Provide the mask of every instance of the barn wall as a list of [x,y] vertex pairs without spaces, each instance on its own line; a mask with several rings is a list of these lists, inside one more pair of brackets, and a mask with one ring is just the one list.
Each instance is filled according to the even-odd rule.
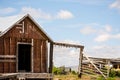
[[[15,45],[13,48],[13,42],[12,44],[13,40],[12,42],[11,38],[0,38],[0,55],[4,56],[9,55],[9,56],[13,55],[11,56],[15,55],[15,50],[12,49],[15,49]],[[15,63],[15,61],[16,63],[15,58],[9,57],[0,57],[1,61],[0,59],[0,73],[1,73],[5,72],[3,73],[15,72],[16,67]]]
[[46,42],[47,41],[40,40],[34,40],[34,72],[47,72],[47,52],[46,47],[47,49]]
[[[4,39],[0,38],[0,55],[3,55],[4,51],[3,53],[3,40]],[[4,69],[4,65],[1,61],[0,63],[0,73],[1,73],[5,72],[3,71]],[[1,59],[1,58],[0,57],[0,59]]]
[[16,56],[11,58],[12,57],[2,59],[2,60],[6,60],[7,61],[0,62],[0,73],[12,73],[16,72],[16,67],[17,63],[16,65],[17,59],[17,43],[19,42],[28,43],[32,43],[32,38],[33,40],[33,66],[34,64],[33,68],[33,72],[37,72],[35,73],[42,72],[47,72],[47,48],[46,43],[47,45],[46,40],[47,42],[46,36],[44,36],[44,35],[40,30],[29,18],[25,18],[24,20],[19,23],[19,24],[23,24],[24,21],[24,34],[23,31],[23,26],[17,25],[16,25],[11,29],[4,35],[0,38],[0,55],[7,55]]

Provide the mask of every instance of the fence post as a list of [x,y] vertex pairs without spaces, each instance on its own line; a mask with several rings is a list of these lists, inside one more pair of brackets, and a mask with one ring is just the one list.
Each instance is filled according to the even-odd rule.
[[83,48],[80,48],[80,52],[79,59],[79,65],[78,70],[79,72],[78,77],[81,78],[82,76],[82,67],[83,55]]

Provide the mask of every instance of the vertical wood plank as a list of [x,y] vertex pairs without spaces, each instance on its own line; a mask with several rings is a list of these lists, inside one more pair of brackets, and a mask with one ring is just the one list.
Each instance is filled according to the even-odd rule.
[[[3,37],[3,55],[5,55],[5,39]],[[5,63],[3,63],[3,73],[5,73]]]
[[4,63],[0,62],[0,73],[3,73],[4,71]]
[[50,72],[48,70],[48,41],[45,42],[46,50],[46,54],[45,52],[46,56],[45,55],[46,58],[46,72]]
[[43,67],[42,65],[43,69],[44,74],[45,73],[47,69],[45,68],[47,67],[46,62],[46,41],[44,39],[43,44],[43,50],[42,48],[43,52],[42,58],[44,59],[42,59]]
[[[4,48],[4,43],[3,38],[0,38],[0,55],[3,55],[4,51],[3,52]],[[4,63],[0,62],[0,73],[3,73],[4,71]]]
[[39,47],[39,51],[40,57],[39,55],[40,60],[39,58],[40,62],[39,60],[40,67],[39,65],[40,71],[41,73],[41,64],[42,66],[41,61],[41,53],[42,55],[41,50],[42,41],[40,40],[39,39],[40,42]]
[[42,64],[43,56],[43,41],[41,41],[41,72],[43,72],[43,62]]
[[34,50],[34,39],[31,39],[32,48],[31,51],[31,57],[32,61],[31,59],[32,63],[31,65],[32,65],[31,69],[32,67],[32,72],[34,72],[34,56],[33,58]]

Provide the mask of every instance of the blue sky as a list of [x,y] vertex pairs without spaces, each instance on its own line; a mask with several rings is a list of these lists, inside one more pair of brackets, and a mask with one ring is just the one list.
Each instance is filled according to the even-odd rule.
[[[117,58],[119,58],[120,56],[120,0],[11,0],[1,0],[0,5],[0,18],[1,18],[28,13],[36,20],[47,33],[54,41],[71,43],[80,44],[85,46],[85,50],[84,51],[86,55],[97,57]],[[71,49],[65,49],[57,47],[54,51],[54,59],[55,65],[64,65],[66,64],[68,66],[75,63],[76,61],[76,65],[78,61],[79,50]],[[62,62],[63,59],[70,62]],[[64,57],[67,56],[69,57]]]

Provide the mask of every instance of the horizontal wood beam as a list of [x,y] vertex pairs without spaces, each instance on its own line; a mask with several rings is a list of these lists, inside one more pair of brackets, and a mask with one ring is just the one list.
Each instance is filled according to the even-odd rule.
[[20,78],[21,77],[33,79],[48,79],[53,78],[53,74],[51,73],[18,73],[17,77]]
[[26,78],[37,79],[35,78],[40,79],[52,79],[53,78],[53,74],[51,73],[4,73],[6,74],[0,73],[0,79],[9,78],[13,76],[16,76],[18,78]]
[[0,55],[0,58],[16,58],[16,56],[14,55]]
[[6,78],[12,78],[17,76],[17,73],[0,73],[0,80],[6,80]]
[[64,43],[55,42],[52,44],[60,46],[69,47],[80,48],[84,48],[84,46],[75,44],[72,44]]
[[16,62],[16,60],[0,60],[0,62],[4,62],[2,63],[7,62]]

